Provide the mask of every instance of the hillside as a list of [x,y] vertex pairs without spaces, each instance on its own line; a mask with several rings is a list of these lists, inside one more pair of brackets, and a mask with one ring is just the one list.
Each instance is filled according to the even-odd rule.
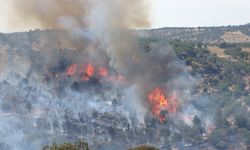
[[163,28],[159,29],[147,30],[138,31],[140,36],[146,38],[144,37],[151,38],[162,38],[170,40],[177,39],[184,41],[200,42],[205,43],[219,43],[223,42],[238,43],[250,42],[250,25],[243,25],[239,26],[232,26],[212,27],[205,27],[187,28],[189,27],[183,28]]
[[[250,25],[242,26],[183,28],[170,28],[136,31],[139,50],[142,54],[133,56],[132,61],[147,63],[142,57],[152,56],[156,62],[160,58],[153,54],[157,51],[165,50],[172,55],[167,55],[167,59],[171,65],[168,71],[174,74],[167,75],[166,79],[177,83],[177,89],[185,92],[180,97],[183,101],[178,111],[171,115],[171,111],[159,113],[169,116],[166,120],[161,122],[148,112],[144,118],[135,110],[128,109],[134,105],[140,105],[131,102],[122,96],[124,88],[130,82],[118,76],[119,84],[112,85],[114,81],[103,80],[97,75],[87,81],[80,81],[78,76],[69,77],[70,72],[64,72],[68,69],[72,71],[78,57],[88,46],[82,39],[81,34],[54,30],[41,31],[39,30],[22,33],[0,34],[0,117],[2,118],[0,126],[0,135],[7,137],[0,140],[0,149],[8,150],[16,146],[29,149],[36,148],[50,144],[68,142],[74,143],[82,139],[87,140],[90,149],[106,150],[127,149],[136,145],[145,144],[153,145],[163,150],[168,149],[188,149],[193,150],[220,149],[246,149],[250,144],[250,54]],[[131,99],[133,88],[125,91]],[[175,72],[181,73],[177,78]],[[10,141],[10,137],[17,137]],[[155,65],[149,63],[148,67]],[[110,69],[113,74],[117,73]],[[153,70],[156,75],[157,70]]]

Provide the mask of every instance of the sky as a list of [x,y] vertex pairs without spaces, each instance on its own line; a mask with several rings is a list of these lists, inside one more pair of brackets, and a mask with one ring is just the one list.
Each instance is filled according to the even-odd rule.
[[[250,23],[250,0],[151,0],[151,14],[150,18],[151,22],[151,28],[170,27],[186,27],[209,26],[234,25]],[[5,22],[8,22],[8,17],[7,19],[5,10],[7,6],[5,2],[9,0],[0,0],[0,2],[2,9],[0,9],[0,32],[10,32],[17,31],[28,30],[32,27],[27,26],[26,28],[15,29],[9,28],[11,27],[6,26]]]
[[233,25],[238,25],[243,24],[250,23],[250,0],[153,0],[152,5],[152,13],[151,18],[153,27],[166,27],[164,26],[173,27],[185,27],[196,26],[194,27],[201,26],[210,26]]

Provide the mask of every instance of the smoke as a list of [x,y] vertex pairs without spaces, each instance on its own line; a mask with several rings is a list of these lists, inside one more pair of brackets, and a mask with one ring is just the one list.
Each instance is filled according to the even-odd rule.
[[[107,142],[102,137],[108,136],[108,132],[100,136],[96,139],[96,134],[102,134],[95,131],[98,129],[90,129],[84,133],[75,132],[78,128],[78,125],[74,119],[64,123],[65,119],[64,112],[73,112],[73,118],[78,118],[78,113],[85,113],[90,119],[89,124],[108,126],[115,118],[109,118],[107,122],[102,122],[98,120],[99,115],[94,115],[90,117],[93,110],[97,110],[100,114],[105,116],[106,112],[126,117],[128,121],[119,126],[120,120],[110,126],[115,126],[121,130],[127,130],[128,122],[136,127],[137,123],[144,124],[144,119],[150,111],[147,101],[147,94],[153,89],[157,87],[163,87],[168,95],[177,91],[178,96],[182,102],[189,95],[192,84],[184,66],[180,64],[175,54],[168,44],[163,41],[148,44],[149,51],[140,45],[136,35],[131,29],[150,26],[149,17],[149,0],[76,0],[72,1],[66,0],[12,0],[8,2],[9,7],[10,25],[19,26],[27,25],[30,23],[36,23],[43,29],[61,29],[69,31],[72,41],[76,40],[80,45],[75,44],[78,50],[62,50],[56,51],[52,48],[40,50],[38,55],[28,56],[31,62],[27,62],[16,72],[16,68],[12,66],[8,68],[9,72],[15,72],[11,75],[8,74],[8,80],[0,86],[1,93],[5,93],[0,96],[2,107],[8,107],[9,109],[0,111],[0,117],[6,113],[19,114],[13,118],[6,118],[6,122],[10,123],[14,120],[15,128],[17,131],[17,139],[13,139],[18,145],[22,145],[21,149],[25,149],[30,141],[35,144],[30,149],[40,147],[49,141],[58,141],[56,134],[65,136],[66,133],[75,134],[74,138],[79,138],[76,136],[86,136],[88,141],[103,142]],[[120,85],[116,83],[108,84],[104,82],[100,87],[92,87],[89,83],[82,88],[87,90],[85,91],[76,92],[75,89],[81,89],[75,79],[70,79],[66,78],[63,72],[70,63],[83,64],[91,63],[95,66],[104,66],[125,78],[128,83],[124,85]],[[53,77],[49,85],[45,84],[41,76],[47,73],[51,73]],[[11,144],[11,137],[1,141],[15,150],[16,146]],[[5,124],[0,124],[0,135],[9,134],[9,131],[4,131]],[[28,119],[24,124],[19,120],[20,116]],[[50,37],[47,41],[54,43],[58,40]],[[20,79],[14,83],[12,82],[18,78],[16,74],[21,74]],[[18,59],[18,63],[22,64],[22,59]],[[118,101],[119,106],[112,105]],[[25,126],[30,127],[30,132]],[[71,123],[75,123],[72,128]],[[74,87],[71,89],[66,86]],[[84,122],[79,125],[85,125]]]
[[[21,0],[19,1],[11,0],[8,5],[10,11],[9,13],[11,24],[16,26],[28,24],[33,22],[38,23],[40,27],[45,28],[49,28],[49,29],[53,28],[76,27],[81,27],[86,26],[86,24],[83,19],[84,19],[85,15],[87,15],[89,6],[88,5],[85,0],[77,0],[73,1],[61,0],[46,0],[42,1],[36,0]],[[69,20],[69,22],[67,21],[65,20]]]
[[[91,26],[89,21],[89,17],[93,10],[93,9],[98,7],[98,11],[106,12],[104,14],[98,13],[96,18],[101,18],[100,21],[103,21],[116,28],[144,27],[148,27],[150,23],[149,22],[149,13],[148,0],[140,0],[136,1],[130,0],[102,0],[104,1],[96,0],[76,0],[72,1],[64,0],[45,0],[41,1],[37,0],[22,0],[18,1],[14,0],[7,1],[7,4],[9,21],[9,25],[16,27],[23,26],[35,23],[40,27],[44,29],[64,29],[83,28]],[[97,22],[102,24],[102,22]]]
[[[139,103],[144,103],[148,92],[154,88],[159,87],[165,87],[175,78],[186,73],[185,68],[179,63],[175,54],[171,48],[167,43],[161,42],[150,43],[149,46],[150,51],[146,52],[144,48],[139,46],[137,38],[134,32],[127,30],[136,27],[145,27],[149,25],[148,16],[148,2],[142,0],[136,1],[118,1],[106,0],[96,4],[92,10],[89,17],[90,28],[93,34],[96,35],[96,40],[100,42],[100,46],[107,54],[110,60],[109,62],[109,66],[114,69],[132,83],[133,89],[135,89],[139,96],[144,102]],[[184,85],[186,90],[190,85]],[[170,88],[172,93],[175,89]]]

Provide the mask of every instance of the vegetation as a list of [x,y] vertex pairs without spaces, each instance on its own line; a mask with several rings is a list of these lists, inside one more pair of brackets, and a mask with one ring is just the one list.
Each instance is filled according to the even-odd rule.
[[[176,123],[177,128],[181,130],[178,132],[173,132],[166,130],[166,135],[171,136],[171,143],[177,143],[184,142],[193,145],[200,145],[207,143],[217,149],[228,149],[230,144],[231,143],[244,141],[246,144],[250,144],[250,112],[249,114],[250,106],[250,83],[250,78],[248,79],[250,75],[250,66],[248,61],[250,53],[241,51],[242,47],[247,47],[247,44],[237,44],[223,43],[215,45],[216,46],[225,49],[225,53],[231,56],[231,58],[221,58],[211,53],[208,49],[209,44],[207,44],[196,42],[185,42],[178,40],[170,40],[172,41],[167,41],[175,51],[179,59],[186,65],[192,68],[189,73],[194,76],[201,76],[202,78],[201,83],[194,88],[193,94],[200,92],[203,96],[206,95],[209,101],[205,101],[203,108],[200,100],[194,100],[195,103],[202,108],[204,113],[213,113],[214,130],[213,128],[210,134],[207,134],[207,130],[199,117],[195,116],[192,121],[192,126],[181,123]],[[68,144],[64,144],[60,146],[54,145],[43,150],[78,150],[80,146]],[[145,52],[150,51],[150,42],[163,42],[164,39],[153,39],[140,39],[139,41]],[[157,148],[149,146],[144,145],[129,149],[130,150],[157,150]],[[166,145],[167,148],[170,148],[170,145]],[[82,144],[83,148],[86,144]],[[85,150],[89,150],[87,146]]]
[[81,141],[75,144],[65,143],[61,145],[54,144],[51,146],[46,146],[42,149],[45,150],[90,150],[88,146],[88,143],[84,142],[85,141]]
[[[187,65],[192,67],[191,74],[195,76],[200,74],[202,77],[202,83],[198,86],[194,92],[202,91],[204,95],[208,95],[211,102],[206,103],[213,105],[213,99],[217,102],[209,111],[216,111],[214,120],[216,128],[212,133],[207,140],[202,140],[198,137],[198,141],[208,142],[213,145],[218,149],[227,149],[229,144],[233,142],[239,136],[243,138],[238,140],[249,142],[250,128],[250,112],[249,114],[250,107],[249,102],[250,88],[249,90],[250,81],[248,77],[250,76],[250,67],[249,63],[250,53],[242,51],[242,47],[250,47],[248,44],[242,44],[222,43],[215,46],[225,49],[225,53],[232,57],[230,58],[221,58],[209,52],[207,49],[208,44],[199,44],[192,42],[183,42],[176,40],[170,42],[173,48],[176,52],[179,58]],[[192,132],[202,131],[198,118],[196,116],[193,121],[194,124],[198,130],[193,130]],[[192,136],[197,137],[200,135],[196,133]]]
[[[211,121],[215,124],[211,129],[211,133],[208,133],[208,127],[204,125],[200,116],[195,116],[191,121],[192,125],[188,125],[177,121],[171,122],[171,120],[165,123],[166,128],[161,129],[166,141],[166,149],[170,149],[172,144],[181,145],[187,144],[190,145],[202,145],[204,144],[211,145],[216,149],[229,149],[229,144],[240,143],[250,144],[250,58],[250,53],[243,50],[243,48],[250,48],[250,43],[229,43],[221,41],[220,37],[226,32],[232,32],[239,31],[250,36],[249,24],[248,26],[239,26],[212,28],[197,28],[195,32],[193,28],[179,28],[164,29],[158,34],[154,30],[150,32],[149,36],[143,37],[138,39],[141,49],[145,52],[150,51],[152,44],[156,42],[169,43],[181,62],[187,67],[190,74],[200,82],[191,93],[194,95],[202,95],[202,97],[197,96],[192,101],[196,107],[200,109],[204,114],[208,114],[212,116]],[[13,45],[13,49],[19,48],[19,52],[27,49],[31,49],[30,45],[22,41],[28,41],[27,43],[31,43],[38,39],[40,31],[35,31],[27,34],[26,38],[19,38],[23,40],[18,42],[16,34],[4,35],[0,35],[0,44],[5,45],[7,41],[9,45]],[[43,148],[43,150],[89,150],[88,143],[81,141],[75,144],[65,143],[61,145],[54,144]],[[228,57],[223,58],[214,54],[209,51],[209,46],[220,47]],[[70,128],[68,128],[67,133],[77,132],[74,120],[68,117],[67,123],[70,122],[74,125],[69,124]],[[143,145],[136,147],[128,150],[156,150],[158,149],[150,146]],[[181,131],[174,131],[166,127],[172,123]],[[1,107],[6,111],[10,110],[11,106],[3,103]],[[152,125],[153,129],[157,125]],[[38,122],[44,122],[43,119]],[[189,149],[187,148],[178,148],[181,149]],[[206,101],[203,97],[207,97]],[[27,105],[28,108],[32,107]]]
[[134,148],[128,149],[131,150],[160,150],[152,146],[142,145]]
[[[65,143],[61,145],[54,144],[51,146],[46,146],[42,149],[45,150],[90,150],[88,146],[88,143],[84,142],[85,141],[81,141],[75,144]],[[160,150],[152,146],[145,145],[141,145],[139,146],[138,146],[134,148],[130,148],[129,150]]]

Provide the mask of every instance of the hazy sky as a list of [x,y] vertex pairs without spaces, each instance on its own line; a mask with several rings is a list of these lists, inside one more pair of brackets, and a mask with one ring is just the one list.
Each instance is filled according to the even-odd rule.
[[250,22],[250,0],[153,0],[152,17],[151,16],[153,27],[176,26],[205,26],[232,25],[236,25],[248,23]]
[[[169,26],[173,27],[174,26],[207,26],[230,25],[236,25],[248,23],[250,22],[250,0],[151,0],[152,2],[151,19],[153,28],[164,27]],[[11,29],[3,23],[9,20],[5,17],[6,13],[4,12],[5,4],[7,0],[0,0],[1,7],[0,12],[0,32],[9,32],[17,30],[24,30],[22,29],[14,29],[16,30]]]

